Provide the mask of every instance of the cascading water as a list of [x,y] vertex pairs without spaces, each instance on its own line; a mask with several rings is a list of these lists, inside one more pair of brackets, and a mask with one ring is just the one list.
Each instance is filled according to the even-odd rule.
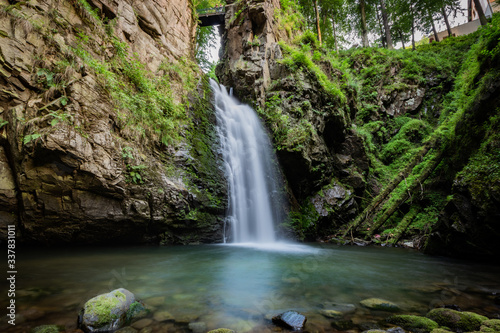
[[247,105],[239,103],[224,87],[211,80],[211,85],[214,92],[217,123],[225,169],[229,190],[229,204],[228,219],[232,233],[232,243],[273,243],[276,239],[274,227],[281,201],[276,179],[277,174],[270,142],[268,137],[258,117],[253,109]]

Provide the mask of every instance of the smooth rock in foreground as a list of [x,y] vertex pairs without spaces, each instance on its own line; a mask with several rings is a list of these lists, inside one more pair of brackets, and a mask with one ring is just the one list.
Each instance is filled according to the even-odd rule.
[[82,311],[80,327],[86,332],[94,332],[113,331],[120,328],[134,317],[130,315],[131,310],[137,308],[131,304],[137,303],[133,294],[129,291],[123,288],[119,288],[108,293],[99,295],[86,302]]
[[432,310],[427,314],[427,318],[432,319],[440,325],[452,329],[450,330],[457,331],[470,332],[479,330],[483,322],[487,321],[489,318],[470,312],[460,312],[455,310],[443,308],[437,308]]
[[438,323],[428,318],[419,316],[411,315],[396,315],[391,317],[387,318],[387,322],[400,326],[406,330],[416,333],[429,333],[433,330],[439,327]]
[[295,330],[301,330],[304,326],[307,319],[305,316],[297,312],[293,311],[288,311],[272,318],[273,323],[279,326],[290,329]]
[[377,310],[395,312],[400,310],[398,305],[389,301],[377,298],[371,298],[360,301],[360,304],[365,307],[373,310]]

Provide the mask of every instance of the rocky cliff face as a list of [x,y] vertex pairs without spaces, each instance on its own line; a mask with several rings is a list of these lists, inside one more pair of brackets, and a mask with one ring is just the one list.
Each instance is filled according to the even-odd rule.
[[[82,0],[66,1],[47,0],[26,2],[0,1],[0,86],[0,228],[4,233],[7,224],[18,224],[22,239],[36,243],[85,243],[162,241],[168,243],[211,242],[222,241],[222,217],[224,213],[225,186],[211,146],[216,137],[210,124],[214,121],[208,100],[192,99],[189,108],[182,106],[189,91],[203,96],[208,87],[193,88],[199,77],[196,67],[187,65],[192,60],[195,25],[189,1],[140,1]],[[154,87],[168,86],[173,95],[165,97]],[[186,79],[179,76],[179,66],[193,77]],[[176,131],[181,134],[172,140],[172,132]],[[191,125],[193,135],[186,135]]]

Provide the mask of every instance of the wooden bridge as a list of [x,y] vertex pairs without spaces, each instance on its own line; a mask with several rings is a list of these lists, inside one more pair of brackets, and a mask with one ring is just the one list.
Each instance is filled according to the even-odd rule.
[[219,7],[207,8],[197,10],[198,15],[200,21],[199,26],[203,27],[205,26],[224,25],[225,7],[223,6]]

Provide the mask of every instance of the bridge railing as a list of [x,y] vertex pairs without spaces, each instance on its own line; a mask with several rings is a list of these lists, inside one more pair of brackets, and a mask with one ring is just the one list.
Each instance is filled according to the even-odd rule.
[[225,7],[223,6],[219,7],[213,7],[209,8],[197,9],[197,13],[199,16],[203,15],[207,15],[224,14],[225,12]]

